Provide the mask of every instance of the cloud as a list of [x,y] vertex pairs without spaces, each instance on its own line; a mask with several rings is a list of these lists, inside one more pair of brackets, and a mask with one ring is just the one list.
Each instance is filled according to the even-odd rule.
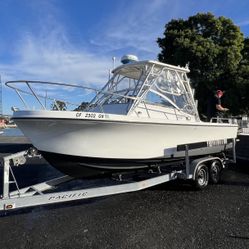
[[31,9],[36,10],[37,16],[34,22],[34,26],[30,21],[30,25],[26,27],[18,27],[21,31],[15,41],[14,49],[9,48],[8,52],[10,60],[0,63],[0,71],[4,81],[21,79],[64,82],[99,85],[103,85],[108,80],[108,71],[112,66],[111,58],[106,55],[99,55],[91,51],[86,44],[73,44],[70,40],[70,34],[67,29],[67,25],[62,20],[64,15],[57,6],[50,1],[34,2],[29,3],[28,1],[25,2]]
[[111,65],[111,58],[101,57],[96,57],[96,55],[82,49],[73,48],[69,43],[65,35],[61,30],[53,30],[49,33],[42,33],[39,37],[35,37],[31,34],[27,33],[19,43],[14,62],[2,64],[0,64],[0,68],[4,75],[5,80],[21,79],[53,81],[91,83],[95,84],[104,83],[108,76],[108,69]]
[[242,21],[238,23],[237,24],[237,25],[242,27],[245,26],[249,25],[249,20],[245,20],[243,21]]
[[[0,64],[0,70],[5,81],[6,80],[23,79],[53,81],[71,82],[87,84],[104,84],[108,78],[108,71],[112,66],[111,56],[121,57],[124,53],[135,53],[142,59],[156,59],[159,49],[156,42],[157,37],[161,35],[166,19],[173,15],[178,9],[178,3],[171,7],[170,16],[165,16],[165,11],[169,6],[169,1],[162,0],[146,1],[140,0],[128,5],[126,0],[120,3],[115,11],[117,15],[109,14],[106,21],[101,20],[98,27],[100,32],[96,32],[91,38],[91,40],[84,40],[84,43],[78,44],[73,44],[70,40],[70,33],[67,29],[67,25],[62,21],[65,14],[58,7],[47,1],[42,4],[38,4],[31,3],[31,8],[39,10],[38,20],[36,20],[36,33],[24,29],[16,43],[16,47],[12,52],[13,61]],[[101,24],[105,28],[100,28]],[[47,14],[45,18],[45,9]]]
[[[116,14],[109,18],[107,21],[102,24],[104,28],[102,32],[91,40],[92,44],[98,46],[104,46],[106,50],[113,51],[122,52],[125,46],[126,49],[136,53],[144,59],[155,59],[159,52],[159,48],[156,42],[157,38],[162,35],[165,23],[171,18],[175,16],[179,9],[177,1],[173,6],[170,6],[170,1],[161,0],[147,1],[140,0],[128,5],[126,1],[118,6],[121,6],[115,12]],[[166,11],[170,9],[169,13]]]

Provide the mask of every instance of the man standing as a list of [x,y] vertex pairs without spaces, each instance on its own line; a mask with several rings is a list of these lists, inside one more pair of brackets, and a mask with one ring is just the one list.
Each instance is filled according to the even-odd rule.
[[224,113],[229,110],[229,109],[222,106],[221,102],[221,98],[224,94],[224,92],[220,90],[217,90],[216,93],[211,100],[208,107],[208,120],[211,121],[209,120],[213,117],[218,118],[222,118]]

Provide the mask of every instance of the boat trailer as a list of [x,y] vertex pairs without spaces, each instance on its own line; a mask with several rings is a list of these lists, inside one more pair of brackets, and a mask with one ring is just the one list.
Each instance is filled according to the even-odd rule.
[[[59,177],[27,187],[19,188],[18,183],[13,172],[12,167],[17,167],[21,165],[25,165],[27,158],[41,157],[37,151],[33,148],[3,157],[0,166],[3,166],[3,192],[0,198],[0,211],[43,205],[58,203],[91,198],[138,191],[177,179],[191,180],[197,189],[204,189],[208,184],[208,182],[217,183],[219,179],[221,170],[230,162],[236,162],[235,145],[235,139],[232,140],[232,152],[231,159],[227,158],[224,153],[223,156],[208,156],[196,158],[192,160],[189,155],[190,144],[180,146],[181,148],[184,146],[185,153],[185,157],[181,166],[180,167],[165,171],[160,168],[156,170],[149,170],[145,178],[141,180],[129,181],[123,179],[122,175],[119,176],[112,185],[89,188],[84,188],[76,190],[66,191],[56,191],[56,187],[64,183],[71,181],[76,179],[66,175]],[[17,189],[14,191],[10,192],[10,184],[14,184]]]

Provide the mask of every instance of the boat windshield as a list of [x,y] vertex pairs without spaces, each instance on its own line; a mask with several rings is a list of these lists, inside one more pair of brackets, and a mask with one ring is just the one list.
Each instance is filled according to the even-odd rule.
[[110,104],[119,103],[119,104],[123,103],[127,103],[130,99],[126,97],[132,96],[137,85],[138,80],[133,78],[129,78],[129,77],[118,74],[113,78],[113,82],[114,84],[109,85],[108,89],[106,89],[107,91],[116,93],[113,95],[105,96],[104,101],[103,99],[103,104]]
[[134,94],[138,89],[138,84],[140,77],[142,74],[142,70],[139,68],[134,67],[128,71],[126,70],[121,70],[113,75],[113,76],[100,92],[91,102],[90,106],[94,106],[114,104],[122,104],[129,103],[133,100],[135,95]]

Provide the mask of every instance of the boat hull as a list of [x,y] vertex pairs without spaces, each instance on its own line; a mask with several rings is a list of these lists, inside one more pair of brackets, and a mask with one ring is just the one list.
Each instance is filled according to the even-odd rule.
[[115,173],[133,172],[138,171],[142,171],[147,169],[151,169],[160,166],[165,166],[179,165],[183,160],[183,158],[173,158],[143,159],[118,159],[96,158],[86,157],[72,156],[61,154],[40,151],[44,158],[54,167],[60,171],[68,175],[78,178],[90,178],[111,175]]
[[[168,167],[183,165],[185,158],[185,151],[179,151],[174,153],[174,157],[168,157],[145,159],[115,159],[101,158],[83,157],[40,151],[44,158],[54,167],[65,174],[72,176],[76,178],[89,178],[102,177],[109,176],[113,174],[120,174],[126,172],[133,172],[142,171],[150,169],[158,169],[158,167],[162,167],[166,169]],[[203,147],[196,149],[189,149],[189,156],[193,159],[199,156],[210,155],[217,155],[232,148],[232,143],[227,143],[229,144],[217,146],[214,148],[207,147]]]
[[[194,123],[188,122],[161,122],[149,119],[144,120],[132,118],[126,116],[110,115],[99,118],[86,118],[90,116],[83,113],[76,118],[77,113],[71,112],[52,112],[47,111],[39,112],[25,111],[15,112],[14,120],[23,133],[53,166],[65,172],[65,167],[70,174],[70,167],[74,171],[78,171],[79,167],[87,169],[81,171],[88,177],[87,170],[92,169],[98,172],[107,172],[139,169],[149,167],[153,164],[164,163],[170,159],[175,158],[183,158],[185,152],[179,149],[179,145],[190,144],[203,144],[198,147],[191,150],[190,155],[193,156],[219,153],[227,148],[227,140],[237,137],[237,126],[225,124],[217,124],[198,122]],[[100,116],[96,113],[93,117]]]

